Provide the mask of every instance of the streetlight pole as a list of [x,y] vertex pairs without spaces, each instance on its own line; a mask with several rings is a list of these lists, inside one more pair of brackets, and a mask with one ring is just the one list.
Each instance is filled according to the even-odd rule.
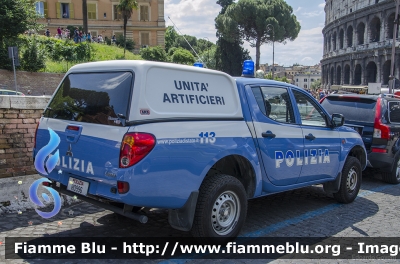
[[393,30],[392,50],[391,59],[391,70],[389,78],[391,81],[391,85],[389,85],[389,93],[390,95],[393,91],[395,86],[395,84],[394,67],[395,53],[396,40],[398,31],[399,21],[399,0],[395,0],[396,4],[396,8],[394,25]]
[[268,24],[267,27],[268,30],[271,26],[272,28],[272,33],[273,49],[273,55],[272,70],[272,78],[274,81],[274,26],[272,24]]

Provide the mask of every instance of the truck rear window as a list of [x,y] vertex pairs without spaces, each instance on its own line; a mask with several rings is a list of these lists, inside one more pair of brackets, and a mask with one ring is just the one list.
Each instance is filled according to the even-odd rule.
[[330,114],[337,113],[343,114],[345,121],[354,121],[367,122],[374,123],[375,113],[376,100],[370,98],[350,97],[327,97],[322,103],[322,105]]
[[44,117],[66,120],[117,126],[123,126],[121,120],[127,116],[131,88],[133,76],[132,72],[112,72],[110,73],[74,73],[70,74],[66,77],[50,103],[44,114]]

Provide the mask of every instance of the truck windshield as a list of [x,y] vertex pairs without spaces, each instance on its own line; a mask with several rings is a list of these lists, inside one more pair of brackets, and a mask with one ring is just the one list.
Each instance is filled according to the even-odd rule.
[[132,72],[112,72],[110,73],[74,73],[70,74],[66,77],[47,108],[45,109],[44,117],[66,120],[117,126],[122,126],[127,115],[133,76]]

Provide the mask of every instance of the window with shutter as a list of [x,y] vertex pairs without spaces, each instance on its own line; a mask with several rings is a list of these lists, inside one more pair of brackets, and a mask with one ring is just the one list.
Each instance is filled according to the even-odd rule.
[[140,21],[149,21],[149,10],[147,5],[141,5],[140,8]]
[[146,33],[142,32],[141,35],[141,43],[142,47],[143,45],[147,45],[151,44],[149,42],[149,34],[147,31]]
[[113,5],[114,20],[121,20],[122,18],[122,14],[120,10],[118,10],[117,5]]
[[88,19],[97,19],[97,14],[96,10],[97,8],[96,3],[88,3],[87,5]]

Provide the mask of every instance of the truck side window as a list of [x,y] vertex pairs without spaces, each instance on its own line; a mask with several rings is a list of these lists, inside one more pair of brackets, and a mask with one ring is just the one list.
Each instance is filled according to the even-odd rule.
[[295,123],[294,115],[292,106],[288,92],[286,88],[268,87],[253,87],[252,89],[259,107],[263,114],[272,119],[278,122],[285,123]]
[[325,127],[327,126],[326,121],[325,115],[321,108],[309,97],[302,93],[297,91],[293,90],[293,92],[299,112],[301,117],[301,121],[303,125],[312,126]]

